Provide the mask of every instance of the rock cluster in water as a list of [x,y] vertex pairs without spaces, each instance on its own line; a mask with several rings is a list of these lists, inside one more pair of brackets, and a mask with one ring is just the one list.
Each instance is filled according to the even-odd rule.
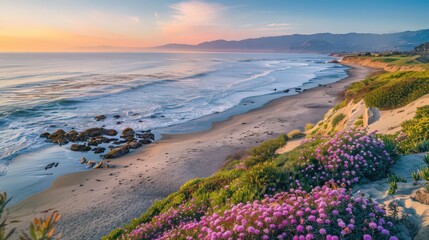
[[[106,151],[106,147],[98,146],[102,144],[111,144],[108,146],[109,150],[105,155],[101,155],[104,159],[116,158],[124,155],[130,152],[130,149],[136,149],[146,144],[150,144],[155,140],[155,136],[150,130],[137,132],[130,128],[125,128],[122,132],[119,138],[113,138],[119,134],[115,129],[96,128],[89,128],[79,133],[77,130],[71,130],[66,133],[63,129],[59,129],[52,133],[45,132],[40,135],[40,137],[45,138],[50,142],[62,145],[73,143],[70,148],[73,151],[79,151],[84,152],[89,151],[93,151],[98,154],[104,154]],[[103,166],[103,163],[97,163],[85,160],[83,163],[81,158],[81,164],[87,163],[89,167],[99,168]]]

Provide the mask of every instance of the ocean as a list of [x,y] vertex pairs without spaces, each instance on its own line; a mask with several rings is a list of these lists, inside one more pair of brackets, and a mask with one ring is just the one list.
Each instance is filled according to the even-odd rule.
[[[78,162],[81,156],[97,160],[99,156],[92,153],[71,152],[68,145],[60,146],[49,143],[38,136],[44,132],[52,132],[60,128],[66,131],[73,129],[81,131],[91,127],[99,127],[112,128],[121,131],[127,126],[137,130],[153,130],[159,138],[160,133],[181,133],[199,130],[210,127],[211,123],[261,106],[270,100],[288,95],[297,94],[295,88],[299,87],[305,89],[340,80],[347,76],[346,67],[329,62],[335,58],[326,55],[312,54],[266,53],[0,53],[0,191],[5,191],[14,196],[15,203],[30,195],[49,187],[55,178],[67,173],[88,170]],[[59,162],[59,167],[47,170],[43,168],[52,161]],[[93,117],[104,114],[107,118],[103,121],[96,121]]]

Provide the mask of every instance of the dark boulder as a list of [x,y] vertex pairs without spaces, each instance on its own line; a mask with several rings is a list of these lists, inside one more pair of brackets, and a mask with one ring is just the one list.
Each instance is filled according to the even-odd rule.
[[45,132],[41,134],[40,137],[43,138],[49,138],[50,134],[49,132]]
[[113,117],[114,119],[118,119],[122,116],[118,115],[114,115]]
[[102,147],[99,147],[92,149],[94,152],[94,153],[99,154],[100,153],[104,153],[106,149],[107,148]]
[[142,139],[138,141],[143,144],[149,144],[153,142],[149,139]]
[[81,157],[80,162],[80,164],[83,164],[87,162],[87,159],[85,157]]
[[127,138],[131,137],[134,138],[135,132],[132,128],[127,128],[125,129],[124,129],[121,135],[121,138]]
[[49,164],[48,163],[45,167],[45,170],[47,170],[54,167],[57,167],[59,163],[57,162],[53,162]]
[[66,132],[62,129],[59,129],[53,133],[49,135],[48,139],[52,139],[60,137],[65,137]]
[[97,121],[101,121],[106,119],[106,116],[104,115],[99,115],[93,118]]
[[70,131],[65,134],[65,137],[70,141],[76,141],[78,137],[79,133],[77,131],[73,130]]
[[124,155],[128,153],[130,149],[128,145],[123,145],[116,148],[110,150],[105,156],[106,159],[112,158],[116,158]]
[[104,128],[89,128],[79,134],[78,138],[81,142],[82,141],[86,140],[91,137],[101,136],[103,133]]
[[111,136],[115,136],[119,133],[115,130],[113,129],[104,129],[102,134],[105,135]]
[[72,144],[71,149],[73,151],[88,151],[92,149],[88,146],[84,144],[83,145],[77,144]]
[[136,149],[142,146],[142,143],[137,141],[131,141],[133,142],[129,142],[128,145],[130,149]]
[[144,139],[148,139],[153,140],[155,139],[155,135],[153,133],[147,132],[148,133],[138,134],[137,133],[137,137]]

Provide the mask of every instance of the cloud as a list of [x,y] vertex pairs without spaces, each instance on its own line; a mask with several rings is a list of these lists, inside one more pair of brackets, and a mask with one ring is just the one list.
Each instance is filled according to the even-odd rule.
[[171,11],[168,19],[159,20],[158,23],[160,31],[171,39],[171,37],[176,37],[175,41],[185,41],[196,42],[213,38],[219,36],[222,30],[226,30],[225,25],[223,23],[223,14],[226,8],[222,5],[215,3],[209,3],[201,1],[187,1],[173,4],[169,6]]
[[293,24],[285,23],[272,23],[265,25],[268,27],[283,27],[290,26]]
[[159,19],[160,18],[158,13],[156,12],[154,12],[154,15],[156,19]]

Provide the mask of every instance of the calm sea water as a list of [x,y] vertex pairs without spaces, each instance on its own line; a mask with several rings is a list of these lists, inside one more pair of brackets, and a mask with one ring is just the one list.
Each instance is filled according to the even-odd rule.
[[[277,98],[283,96],[283,90],[305,85],[316,86],[321,83],[333,82],[346,77],[345,67],[329,62],[333,58],[325,55],[305,54],[242,53],[39,53],[37,54],[0,54],[0,190],[5,189],[20,195],[20,191],[29,191],[46,178],[52,179],[61,174],[82,169],[77,162],[80,155],[46,142],[37,136],[46,131],[51,132],[59,128],[82,130],[103,125],[120,131],[126,127],[131,127],[137,130],[157,129],[183,123],[219,112],[223,112],[238,106],[243,99],[275,93]],[[43,167],[48,160],[69,158],[75,160],[59,163],[68,169],[61,172],[45,174]],[[95,121],[93,116],[105,114],[108,118],[102,122]],[[120,119],[114,119],[112,115],[121,115]],[[47,181],[43,186],[49,186]],[[123,124],[117,125],[118,120]]]

